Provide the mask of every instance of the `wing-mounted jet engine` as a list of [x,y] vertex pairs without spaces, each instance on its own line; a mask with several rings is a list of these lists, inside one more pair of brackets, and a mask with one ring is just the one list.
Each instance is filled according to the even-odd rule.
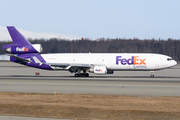
[[112,70],[107,70],[106,66],[95,66],[91,68],[90,68],[89,72],[102,75],[107,74],[113,74],[115,72]]

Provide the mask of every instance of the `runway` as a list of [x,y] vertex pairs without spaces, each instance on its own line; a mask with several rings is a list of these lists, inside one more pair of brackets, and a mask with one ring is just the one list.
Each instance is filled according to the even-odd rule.
[[[86,78],[87,77],[74,77],[74,74],[72,74],[67,71],[49,71],[32,68],[13,63],[7,62],[0,62],[0,92],[11,92],[34,93],[43,93],[54,94],[55,92],[58,94],[107,94],[131,96],[149,97],[170,96],[180,96],[180,64],[174,67],[169,69],[154,72],[155,78],[150,78],[150,72],[138,71],[132,72],[134,71],[115,71],[115,74],[105,75],[100,75],[90,74],[90,77]],[[41,75],[35,75],[35,72],[39,72]]]
[[23,117],[9,116],[0,116],[0,120],[71,120],[69,119],[58,119],[48,118],[44,118],[30,117]]

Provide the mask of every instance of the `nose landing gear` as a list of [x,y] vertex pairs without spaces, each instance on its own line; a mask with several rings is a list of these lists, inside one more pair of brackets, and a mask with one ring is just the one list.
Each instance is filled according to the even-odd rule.
[[154,78],[154,71],[150,71],[151,73],[150,77],[153,78]]

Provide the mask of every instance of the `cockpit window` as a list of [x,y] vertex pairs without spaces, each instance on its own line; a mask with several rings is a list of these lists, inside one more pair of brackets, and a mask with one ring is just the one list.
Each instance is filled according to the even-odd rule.
[[167,62],[168,61],[174,60],[171,58],[167,58]]

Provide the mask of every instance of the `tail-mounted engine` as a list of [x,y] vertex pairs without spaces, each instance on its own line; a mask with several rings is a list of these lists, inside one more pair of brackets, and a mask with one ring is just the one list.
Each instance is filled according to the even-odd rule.
[[10,45],[10,44],[6,45],[3,45],[3,47],[4,51],[5,51],[12,54],[17,54],[32,53],[38,53],[42,52],[42,48],[41,44],[35,44],[33,45],[29,44],[31,45],[26,45],[20,46],[13,44]]

